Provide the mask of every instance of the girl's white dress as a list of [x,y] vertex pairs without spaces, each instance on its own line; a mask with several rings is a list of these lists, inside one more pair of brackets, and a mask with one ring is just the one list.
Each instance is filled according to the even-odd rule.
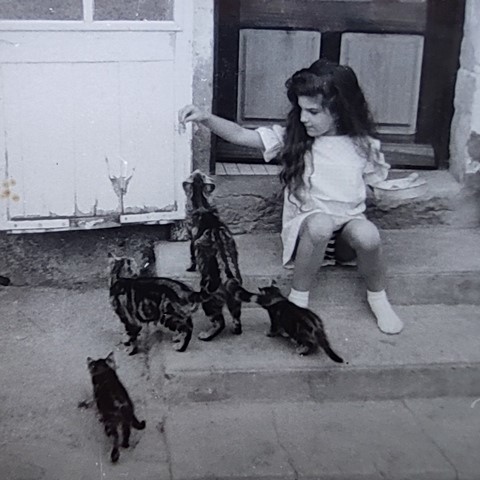
[[[335,230],[339,229],[349,221],[356,218],[365,218],[366,200],[367,191],[365,186],[378,184],[387,178],[389,168],[380,149],[380,141],[369,137],[369,155],[365,156],[350,136],[324,136],[315,138],[311,151],[305,158],[304,188],[301,194],[304,201],[300,202],[285,189],[282,223],[283,263],[286,267],[292,258],[301,224],[305,218],[314,213],[320,212],[330,215],[335,224]],[[261,127],[256,130],[260,135],[264,146],[263,158],[268,162],[277,156],[283,147],[283,139],[285,128],[278,125],[271,127]]]

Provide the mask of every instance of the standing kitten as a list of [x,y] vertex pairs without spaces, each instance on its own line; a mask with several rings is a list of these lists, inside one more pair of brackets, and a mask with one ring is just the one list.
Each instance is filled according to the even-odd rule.
[[233,236],[228,227],[220,218],[217,209],[209,203],[208,197],[213,191],[215,187],[211,178],[196,169],[184,183],[183,187],[187,197],[187,212],[191,235],[190,253],[191,251],[191,270],[197,265],[201,275],[201,290],[210,294],[210,299],[202,304],[205,313],[209,318],[212,325],[209,329],[199,334],[200,339],[206,341],[211,340],[225,328],[225,320],[223,314],[223,306],[226,304],[233,318],[233,333],[238,335],[242,333],[241,318],[241,302],[224,289],[224,283],[228,280],[232,280],[241,286],[242,280],[238,264],[238,255],[236,246]]
[[[174,340],[176,350],[182,352],[186,350],[190,341],[193,329],[192,314],[197,310],[199,305],[209,295],[194,290],[187,285],[179,281],[164,277],[151,277],[139,276],[138,268],[135,261],[128,257],[116,257],[109,253],[110,271],[110,303],[124,325],[130,340],[124,344],[133,346],[130,356],[138,353],[137,339],[144,323],[152,322],[156,325],[159,321],[163,326],[176,333]],[[151,265],[147,268],[144,264],[143,272],[151,272]]]
[[106,434],[113,437],[113,448],[111,452],[111,462],[117,462],[119,458],[119,434],[118,430],[121,426],[122,434],[122,441],[121,445],[124,449],[129,447],[129,442],[131,427],[140,430],[144,429],[146,424],[145,421],[139,421],[135,415],[133,404],[125,388],[117,376],[113,353],[112,351],[105,359],[94,360],[88,356],[87,361],[88,369],[90,373],[93,386],[94,397]]
[[273,337],[279,335],[285,335],[291,338],[297,345],[296,351],[301,355],[307,355],[313,352],[320,346],[332,360],[338,363],[343,363],[343,359],[332,350],[325,332],[322,321],[319,316],[309,309],[303,308],[296,305],[283,296],[280,290],[276,285],[274,280],[270,287],[259,288],[260,294],[253,294],[240,287],[234,282],[228,282],[226,286],[227,290],[237,298],[243,301],[248,302],[253,301],[268,311],[269,317],[271,322],[271,326],[267,335]]

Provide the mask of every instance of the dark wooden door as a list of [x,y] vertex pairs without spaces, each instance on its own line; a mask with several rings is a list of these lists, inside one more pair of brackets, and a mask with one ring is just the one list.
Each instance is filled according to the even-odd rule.
[[[216,63],[214,93],[214,112],[251,128],[264,124],[282,123],[288,108],[283,83],[298,68],[306,67],[317,58],[322,57],[353,66],[374,113],[387,159],[393,166],[437,168],[448,164],[449,129],[453,112],[453,98],[463,24],[464,0],[419,0],[412,2],[397,0],[368,0],[360,2],[353,0],[216,0]],[[258,153],[216,140],[213,161],[261,162]]]

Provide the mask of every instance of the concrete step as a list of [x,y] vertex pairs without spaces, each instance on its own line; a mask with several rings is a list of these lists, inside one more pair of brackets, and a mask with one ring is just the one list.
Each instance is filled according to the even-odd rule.
[[334,480],[478,480],[480,468],[478,425],[478,408],[474,398],[424,399],[379,402],[297,403],[276,402],[265,404],[202,404],[173,407],[169,412],[165,429],[171,453],[171,478],[181,480],[223,479]]
[[[244,335],[234,337],[225,332],[209,344],[193,338],[186,353],[172,352],[169,334],[157,336],[153,325],[141,335],[148,346],[146,352],[132,357],[122,343],[124,329],[108,303],[108,288],[80,289],[13,287],[0,288],[1,335],[0,344],[1,424],[3,439],[0,445],[1,480],[74,480],[93,479],[252,480],[381,480],[479,480],[480,368],[478,306],[397,306],[407,325],[403,334],[390,338],[378,332],[364,306],[344,307],[315,303],[314,307],[322,314],[333,347],[350,363],[343,366],[334,365],[321,353],[300,359],[283,339],[270,339],[261,335],[267,324],[266,313],[255,308],[244,309]],[[111,440],[106,438],[94,410],[77,409],[78,402],[92,397],[92,387],[85,359],[103,357],[114,350],[119,376],[132,397],[138,417],[147,421],[146,430],[132,432],[131,448],[122,450],[118,465],[109,462]],[[195,319],[195,334],[206,324],[200,312]],[[429,399],[414,398],[417,391]],[[440,391],[443,398],[432,398]]]
[[[421,397],[437,397],[455,395],[480,396],[480,351],[477,346],[480,335],[480,322],[478,306],[465,305],[457,306],[435,305],[396,306],[397,313],[404,319],[406,327],[400,335],[388,336],[379,331],[368,308],[363,304],[353,307],[315,303],[312,308],[321,315],[333,349],[345,360],[345,364],[335,364],[322,351],[305,357],[297,355],[293,346],[287,339],[266,337],[264,333],[269,325],[267,313],[259,308],[244,309],[242,316],[244,333],[238,337],[226,330],[208,344],[194,338],[185,354],[174,352],[168,342],[161,347],[161,361],[152,362],[150,369],[169,404],[196,402],[241,401],[314,401],[375,400]],[[206,319],[200,311],[195,318],[195,334],[209,325]]]
[[[392,303],[401,305],[424,304],[480,304],[480,229],[452,229],[441,227],[432,227],[402,230],[381,230],[388,272],[388,286],[389,296]],[[269,284],[273,277],[287,294],[290,288],[292,271],[282,267],[281,260],[282,247],[279,234],[265,233],[263,234],[248,234],[236,236],[239,253],[240,266],[246,288],[254,289],[258,286]],[[349,267],[326,267],[319,270],[317,284],[311,295],[313,299],[338,305],[349,304],[356,304],[365,298],[365,288],[355,268]],[[198,280],[198,274],[184,271],[189,263],[189,242],[175,242],[161,241],[156,244],[157,274],[179,278],[194,285]]]

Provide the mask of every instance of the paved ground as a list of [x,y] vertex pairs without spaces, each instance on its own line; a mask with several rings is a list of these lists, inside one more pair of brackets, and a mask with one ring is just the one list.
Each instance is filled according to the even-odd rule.
[[[245,309],[245,335],[236,338],[226,333],[209,345],[193,339],[188,351],[183,354],[172,352],[168,334],[158,336],[151,328],[144,353],[130,358],[121,343],[123,331],[108,304],[107,289],[81,290],[6,287],[0,290],[0,316],[2,323],[0,335],[0,479],[5,480],[79,480],[132,478],[136,480],[245,479],[373,479],[478,480],[480,476],[480,407],[476,394],[454,398],[417,399],[407,391],[396,400],[356,401],[322,401],[321,393],[330,385],[316,385],[316,395],[295,397],[289,390],[299,388],[295,380],[303,371],[327,371],[330,379],[348,371],[359,372],[403,364],[414,385],[419,383],[420,370],[406,367],[414,365],[444,365],[454,379],[463,366],[480,362],[476,341],[480,333],[474,307],[398,307],[403,316],[408,317],[405,335],[389,338],[378,333],[360,306],[355,319],[327,306],[323,312],[331,341],[350,363],[338,368],[321,355],[300,360],[282,340],[265,338],[260,334],[266,324],[256,309]],[[92,409],[77,409],[78,402],[91,397],[91,386],[85,358],[103,356],[114,350],[119,372],[136,405],[139,418],[147,420],[147,429],[133,434],[131,449],[122,452],[117,466],[109,463],[109,445]],[[275,369],[279,374],[268,382],[278,398],[258,394],[218,397],[191,390],[191,379],[225,371],[230,382],[235,382],[235,370],[261,379],[261,356],[265,356],[263,371]],[[464,389],[469,380],[475,393],[479,375],[462,378]],[[353,325],[346,335],[347,320]],[[261,380],[256,388],[266,390]]]

